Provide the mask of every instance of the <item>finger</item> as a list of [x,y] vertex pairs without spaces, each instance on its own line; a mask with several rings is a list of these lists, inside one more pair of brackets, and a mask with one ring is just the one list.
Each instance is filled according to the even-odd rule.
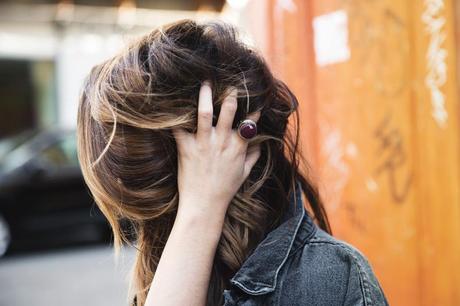
[[232,125],[237,108],[237,89],[232,89],[230,93],[224,100],[222,104],[221,109],[216,127],[217,131],[223,135],[230,133],[232,129]]
[[171,129],[176,142],[177,146],[183,146],[185,142],[185,140],[188,134],[183,128],[177,127],[175,127]]
[[199,95],[198,108],[197,137],[205,136],[209,134],[212,128],[213,105],[212,104],[212,93],[211,86],[209,81],[204,81],[200,89]]
[[260,144],[258,144],[248,149],[246,157],[245,162],[243,173],[244,180],[248,177],[251,171],[251,170],[257,161],[261,154]]

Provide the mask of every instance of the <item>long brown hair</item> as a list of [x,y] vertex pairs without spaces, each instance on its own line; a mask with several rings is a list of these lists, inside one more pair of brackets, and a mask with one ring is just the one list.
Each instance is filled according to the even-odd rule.
[[[208,305],[222,305],[222,291],[228,287],[228,281],[267,233],[278,225],[289,203],[289,196],[295,187],[295,180],[300,181],[312,215],[320,227],[330,233],[328,220],[316,188],[301,171],[299,165],[303,158],[299,151],[299,127],[298,100],[285,84],[273,76],[263,58],[239,39],[233,26],[220,22],[197,23],[190,20],[183,20],[157,29],[132,43],[119,54],[94,67],[86,79],[79,104],[77,136],[79,159],[85,180],[97,204],[112,226],[115,252],[117,256],[122,245],[135,239],[135,246],[138,250],[130,288],[131,298],[136,300],[138,305],[143,305],[176,214],[178,203],[177,176],[177,150],[170,128],[179,126],[191,132],[196,130],[198,94],[202,81],[211,79],[214,101],[214,125],[217,120],[222,102],[231,86],[238,88],[238,107],[233,127],[250,113],[260,110],[261,116],[258,122],[258,135],[250,141],[249,146],[261,143],[261,155],[249,176],[229,205],[214,262],[208,293]],[[295,128],[288,129],[288,118],[295,113]],[[121,223],[127,219],[131,225],[129,233]]]

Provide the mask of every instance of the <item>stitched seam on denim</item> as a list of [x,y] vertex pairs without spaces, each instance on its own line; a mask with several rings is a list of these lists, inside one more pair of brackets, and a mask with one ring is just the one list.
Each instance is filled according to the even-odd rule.
[[[271,284],[267,284],[258,282],[254,282],[254,284],[265,286],[265,287],[267,287],[262,289],[267,289],[271,290],[267,292],[269,292],[275,290],[276,286],[277,278],[280,270],[283,266],[287,260],[291,252],[292,247],[296,237],[301,224],[302,224],[306,212],[305,207],[302,206],[302,210],[300,218],[297,224],[296,225],[293,235],[292,234],[293,237],[289,245],[288,250],[284,258],[278,267],[275,272],[274,282]],[[244,291],[251,293],[249,294],[258,295],[262,295],[266,293],[268,293],[263,290],[259,290],[255,291],[249,289],[241,283],[237,281],[233,281],[234,284],[238,284],[238,287]],[[296,188],[296,193],[294,193],[294,197],[297,197],[297,190]],[[299,185],[300,187],[300,183],[296,183]],[[302,202],[301,197],[300,200]]]
[[290,254],[290,252],[298,232],[301,225],[303,221],[305,214],[305,208],[302,207],[302,213],[300,219],[297,224],[294,232],[293,237],[288,248],[288,251],[285,257],[277,269],[275,273],[275,276],[272,288],[275,288],[279,272],[281,268],[282,268]]
[[[243,292],[252,294],[253,295],[262,295],[267,293],[267,291],[261,290],[263,291],[258,290],[258,291],[251,290],[244,286],[244,285],[237,281],[234,281],[234,284],[237,284],[238,286]],[[258,284],[263,285],[269,287],[269,289],[274,289],[267,284],[259,283],[255,282],[255,284]]]
[[[282,266],[283,266],[290,254],[290,251],[294,242],[296,236],[302,222],[304,218],[305,213],[305,209],[303,209],[300,219],[297,224],[293,235],[293,239],[292,239],[288,248],[288,250],[289,250],[281,263],[277,269],[275,273],[274,282],[271,284],[267,284],[256,282],[253,283],[256,284],[268,287],[270,289],[275,289],[277,280],[278,274]],[[252,294],[257,295],[267,293],[263,291],[261,293],[260,290],[256,291],[251,290],[244,286],[244,285],[237,281],[234,282],[240,285],[239,286],[243,288],[248,292]]]
[[281,280],[280,278],[280,282],[278,287],[276,288],[279,289],[275,292],[277,292],[277,296],[275,295],[274,295],[276,298],[276,302],[278,302],[274,305],[281,305],[281,299],[282,295],[281,293],[283,289],[284,281],[283,277]]
[[289,258],[295,255],[298,251],[303,249],[305,246],[312,238],[317,232],[317,228],[316,225],[313,225],[313,229],[311,233],[309,233],[309,235],[301,241],[300,245],[295,249],[294,248],[288,256],[288,258]]
[[363,270],[363,268],[359,262],[358,258],[350,251],[349,247],[343,245],[339,243],[328,241],[326,241],[322,240],[318,237],[316,241],[310,240],[309,244],[315,245],[326,244],[337,246],[341,248],[347,252],[353,259],[358,268],[359,273],[359,277],[361,288],[362,293],[364,298],[365,306],[372,306],[373,304],[371,297],[370,291],[369,287],[367,283],[368,281]]
[[[264,286],[270,286],[270,284],[262,283],[263,282],[250,281],[254,284]],[[234,282],[237,283],[241,284],[240,282],[236,281]]]

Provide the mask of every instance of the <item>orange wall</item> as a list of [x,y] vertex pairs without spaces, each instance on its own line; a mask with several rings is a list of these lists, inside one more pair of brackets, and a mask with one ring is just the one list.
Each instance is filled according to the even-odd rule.
[[[300,100],[303,150],[309,156],[325,200],[335,235],[357,246],[369,259],[392,305],[460,305],[460,210],[459,107],[457,95],[453,1],[441,1],[444,7],[426,6],[440,1],[361,0],[335,1],[313,0],[269,1],[251,1],[247,12],[258,12],[259,21],[255,23],[247,19],[256,40],[278,76],[287,81]],[[335,56],[333,50],[349,50],[349,56],[326,64],[314,53],[314,36],[318,29],[313,29],[312,23],[316,18],[334,12],[346,17],[346,22],[335,27],[341,31],[322,35],[330,36],[330,40],[340,41],[340,37],[346,37],[346,42],[325,50]],[[435,28],[439,20],[446,22],[439,28]],[[429,23],[433,32],[426,31]]]

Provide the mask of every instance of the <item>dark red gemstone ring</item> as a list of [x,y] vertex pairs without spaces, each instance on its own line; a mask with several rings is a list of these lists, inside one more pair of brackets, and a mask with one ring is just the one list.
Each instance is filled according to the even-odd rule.
[[242,121],[241,121],[238,126],[238,135],[244,139],[250,139],[254,137],[257,133],[257,123],[250,119],[246,119]]

